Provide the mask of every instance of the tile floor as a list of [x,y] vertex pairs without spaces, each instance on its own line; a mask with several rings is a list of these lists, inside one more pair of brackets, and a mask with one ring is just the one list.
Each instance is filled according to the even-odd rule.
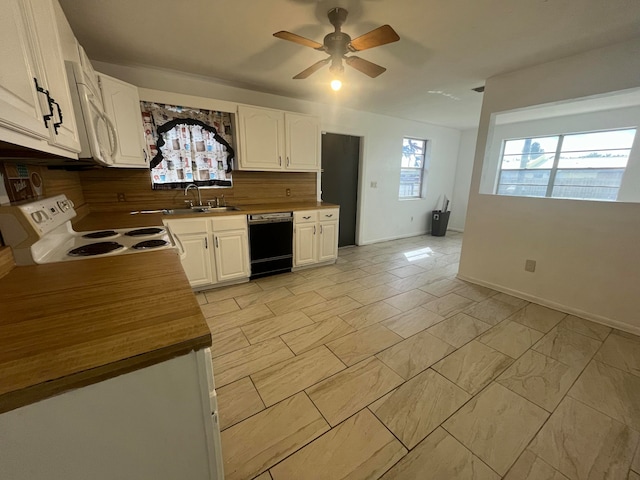
[[640,479],[640,337],[619,331],[456,279],[462,235],[449,232],[446,237],[423,236],[340,250],[337,263],[197,294],[213,336],[214,372],[218,389],[224,465],[227,479],[439,479]]

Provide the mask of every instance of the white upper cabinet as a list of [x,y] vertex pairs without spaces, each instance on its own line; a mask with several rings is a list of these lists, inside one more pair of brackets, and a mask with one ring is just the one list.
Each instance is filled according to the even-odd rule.
[[14,144],[73,158],[80,149],[64,64],[55,20],[52,0],[6,0],[3,4],[3,13],[0,17],[0,59],[2,66],[0,73],[0,139]]
[[137,87],[122,81],[103,74],[97,74],[99,80],[105,112],[112,123],[115,134],[115,149],[112,166],[116,167],[149,168],[147,156],[143,144],[143,134],[139,96]]
[[240,105],[238,109],[238,127],[240,139],[239,170],[278,171],[317,171],[319,167],[319,121],[317,117],[262,108]]

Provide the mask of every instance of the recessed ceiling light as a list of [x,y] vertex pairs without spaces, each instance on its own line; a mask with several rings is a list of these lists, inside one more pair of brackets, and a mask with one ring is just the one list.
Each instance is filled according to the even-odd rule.
[[336,91],[340,90],[342,86],[342,82],[338,79],[333,79],[330,84],[332,89],[335,91]]

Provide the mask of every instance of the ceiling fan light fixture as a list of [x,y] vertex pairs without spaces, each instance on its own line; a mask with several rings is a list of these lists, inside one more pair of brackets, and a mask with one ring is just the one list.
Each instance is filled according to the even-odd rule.
[[342,82],[338,79],[333,79],[330,84],[333,91],[338,91],[340,90],[342,86]]

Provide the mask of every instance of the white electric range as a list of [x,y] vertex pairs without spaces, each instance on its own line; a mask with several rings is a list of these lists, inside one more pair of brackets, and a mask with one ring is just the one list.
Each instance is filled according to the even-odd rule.
[[11,246],[17,265],[39,264],[77,260],[89,258],[138,253],[163,249],[176,248],[164,226],[79,232],[72,228],[71,219],[77,216],[73,203],[64,194],[52,197],[19,203],[0,207],[0,228],[5,244]]

